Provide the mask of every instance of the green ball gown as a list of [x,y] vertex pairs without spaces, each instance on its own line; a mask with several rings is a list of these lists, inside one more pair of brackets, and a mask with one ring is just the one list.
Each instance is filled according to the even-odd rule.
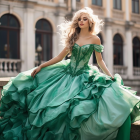
[[109,76],[99,71],[99,69],[95,66],[88,64],[90,57],[94,50],[98,52],[103,52],[105,46],[94,44],[88,44],[81,46],[75,43],[72,50],[72,54],[70,59],[64,60],[49,66],[42,68],[40,72],[36,74],[34,78],[30,76],[32,72],[36,67],[20,73],[15,77],[11,77],[10,81],[3,87],[1,96],[0,117],[0,140],[128,140],[130,131],[131,123],[140,120],[140,97],[136,95],[136,91],[130,89],[132,87],[124,86],[122,78],[118,73],[114,74],[114,80]]

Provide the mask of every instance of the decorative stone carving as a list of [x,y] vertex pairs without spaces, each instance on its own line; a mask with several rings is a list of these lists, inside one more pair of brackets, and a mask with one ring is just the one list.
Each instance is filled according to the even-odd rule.
[[126,21],[125,24],[125,29],[127,30],[131,30],[134,25],[134,23],[130,21]]

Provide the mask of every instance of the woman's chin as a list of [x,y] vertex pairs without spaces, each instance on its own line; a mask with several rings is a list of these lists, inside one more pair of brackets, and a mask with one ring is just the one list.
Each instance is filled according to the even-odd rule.
[[87,27],[81,26],[80,25],[81,30],[82,28],[86,28]]

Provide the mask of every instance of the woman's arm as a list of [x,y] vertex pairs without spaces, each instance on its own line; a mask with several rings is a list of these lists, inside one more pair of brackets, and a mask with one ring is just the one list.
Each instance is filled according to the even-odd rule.
[[103,61],[101,53],[100,53],[96,51],[95,52],[97,62],[100,67],[104,72],[105,74],[112,77],[113,80],[114,78],[106,66],[105,62]]
[[56,63],[62,60],[69,52],[68,48],[66,47],[65,47],[58,56],[57,56],[42,64],[35,69],[31,74],[32,77],[34,77],[42,68]]
[[[103,60],[101,53],[96,51],[95,49],[95,51],[96,59],[98,64],[105,74],[112,77],[113,80],[114,78],[106,66],[105,62]],[[95,44],[100,45],[101,45],[100,38],[98,37],[96,37],[95,42]]]
[[69,48],[65,47],[58,56],[55,57],[44,63],[39,66],[41,68],[54,64],[62,60],[68,53],[68,49]]

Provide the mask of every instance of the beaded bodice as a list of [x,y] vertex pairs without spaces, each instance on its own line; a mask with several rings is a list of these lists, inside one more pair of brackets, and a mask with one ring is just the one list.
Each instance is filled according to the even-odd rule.
[[91,44],[86,44],[82,46],[79,46],[79,45],[75,43],[73,47],[71,56],[70,61],[70,62],[67,68],[67,72],[71,73],[71,75],[78,75],[84,71],[85,69],[89,69],[88,63],[92,53],[93,53],[94,49],[95,50],[98,52],[103,52],[104,45],[103,47],[103,45]]

